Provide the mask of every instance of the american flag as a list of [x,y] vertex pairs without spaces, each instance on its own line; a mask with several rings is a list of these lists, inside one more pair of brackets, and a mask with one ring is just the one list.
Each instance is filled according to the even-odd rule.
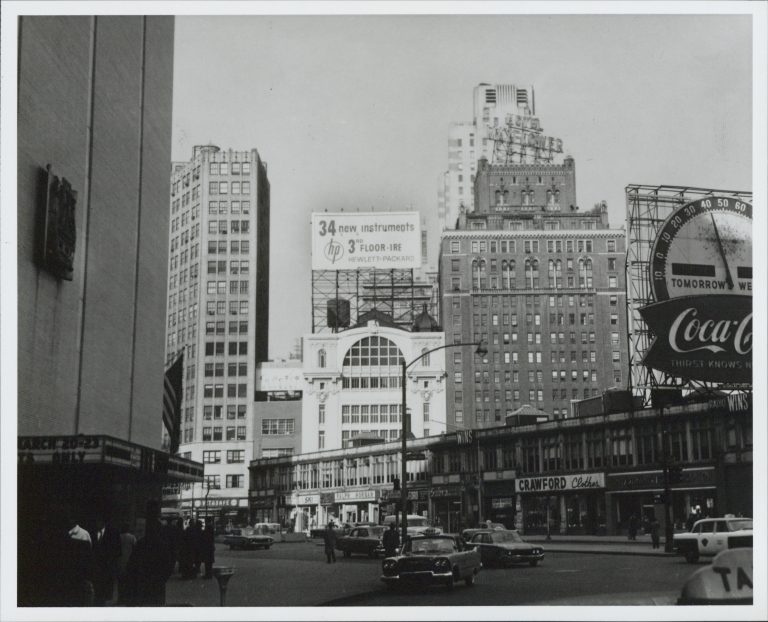
[[472,443],[473,438],[473,434],[471,429],[467,430],[457,430],[457,444],[468,444]]
[[163,421],[170,438],[170,453],[175,454],[178,449],[180,440],[181,420],[182,384],[183,370],[183,351],[174,363],[166,370],[164,380],[163,405]]

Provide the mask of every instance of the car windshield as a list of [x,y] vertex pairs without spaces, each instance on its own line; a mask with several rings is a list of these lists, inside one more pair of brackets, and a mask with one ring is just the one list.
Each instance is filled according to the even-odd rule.
[[425,518],[419,518],[407,517],[407,525],[413,527],[428,527],[430,522]]
[[523,541],[517,532],[509,531],[499,531],[491,534],[491,539],[493,543],[519,543]]
[[420,555],[447,554],[456,552],[455,544],[453,540],[449,538],[421,538],[410,540],[406,543],[405,550],[405,554]]
[[751,530],[753,529],[753,521],[750,519],[738,519],[734,520],[728,520],[727,523],[729,531],[734,531],[746,529]]

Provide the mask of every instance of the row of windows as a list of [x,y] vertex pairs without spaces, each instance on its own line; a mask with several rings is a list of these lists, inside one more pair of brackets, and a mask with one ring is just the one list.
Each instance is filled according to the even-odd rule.
[[[197,297],[197,289],[198,285],[194,281],[197,279],[199,271],[199,266],[195,264],[189,267],[189,269],[185,268],[179,271],[178,274],[172,274],[169,279],[169,289],[175,289],[177,285],[177,276],[178,278],[178,286],[183,288],[186,284],[188,275],[191,282],[190,287],[190,299],[195,300]],[[186,295],[186,289],[181,289],[180,296]]]
[[[367,404],[365,405],[342,405],[342,424],[359,424],[392,423],[402,423],[400,404]],[[324,410],[320,415],[324,422]]]
[[[501,295],[497,294],[489,295],[476,295],[472,297],[472,308],[496,309],[500,307],[515,307],[519,304],[525,304],[526,309],[534,309],[541,308],[549,298],[549,307],[564,307],[567,299],[568,306],[574,307],[578,301],[578,307],[593,307],[595,303],[595,294],[582,293],[578,294],[554,294],[547,296],[532,294]],[[618,295],[608,295],[610,306],[618,306]],[[460,299],[452,299],[452,306],[455,311],[460,311]]]
[[[242,419],[246,418],[247,406],[243,404],[231,404],[226,406],[226,415],[227,420]],[[203,420],[219,420],[223,419],[223,406],[219,405],[205,405],[203,408]]]
[[342,388],[347,389],[390,389],[401,388],[402,382],[401,376],[375,376],[351,377],[343,374],[342,381]]
[[[475,383],[479,383],[499,385],[503,380],[506,385],[520,383],[520,371],[516,369],[501,369],[478,371],[474,372]],[[564,380],[568,370],[551,370],[552,380]],[[582,363],[596,362],[596,351],[591,351],[588,360],[587,351],[582,351]],[[463,383],[463,371],[454,371],[454,384],[459,385]],[[539,383],[541,376],[544,372],[540,370],[528,370],[529,383],[534,381],[531,375],[535,373]],[[582,378],[586,380],[587,371],[595,382],[596,370],[590,370],[582,370]],[[614,382],[621,382],[621,369],[613,369]],[[557,363],[557,352],[552,351],[551,363]],[[559,362],[565,363],[565,352],[561,350]],[[571,362],[576,363],[576,351],[571,351]],[[571,370],[571,377],[575,380],[578,375],[578,370]]]
[[221,234],[226,235],[229,231],[233,234],[247,234],[250,230],[250,220],[210,220],[208,224],[208,230],[209,234]]
[[237,214],[250,214],[250,200],[244,200],[242,201],[234,200],[230,202],[226,201],[209,201],[208,208],[209,215],[225,215],[229,213],[236,215]]
[[272,458],[285,456],[289,456],[294,454],[294,448],[266,448],[262,449],[261,458]]
[[[229,262],[229,275],[249,274],[249,260],[233,260]],[[207,274],[227,274],[227,260],[211,260],[207,262]]]
[[[230,475],[226,475],[226,488],[244,488],[244,475],[240,474],[232,474]],[[220,475],[205,475],[205,486],[209,489],[220,489]]]
[[262,435],[290,435],[295,433],[295,423],[294,419],[280,418],[282,419],[262,419]]
[[[527,240],[469,240],[471,253],[497,253],[516,254],[519,242],[524,253],[539,253],[542,240],[531,239]],[[565,240],[545,240],[547,252],[553,253],[558,252],[575,253],[594,252],[595,244],[592,239],[567,239]],[[461,240],[450,240],[450,254],[456,254],[461,252]],[[616,252],[616,240],[609,239],[605,241],[604,252]]]
[[[225,335],[225,321],[208,321],[206,324],[206,335]],[[248,320],[241,320],[239,321],[228,321],[229,334],[248,334]]]
[[[248,353],[248,343],[244,341],[231,341],[227,342],[221,341],[216,341],[214,342],[206,342],[205,347],[205,356],[219,356],[225,354],[225,344],[228,344],[226,353],[232,356],[239,355],[244,355]],[[230,323],[230,329],[232,324]]]
[[[206,314],[210,316],[217,315],[226,315],[227,311],[227,301],[207,301],[206,306]],[[248,315],[249,311],[249,300],[244,300],[242,301],[229,301],[229,315]]]
[[[577,281],[576,275],[567,275],[564,284],[559,276],[555,275],[549,279],[549,284],[542,285],[538,273],[538,268],[533,266],[526,269],[525,279],[519,284],[513,276],[497,276],[483,277],[474,272],[471,282],[474,289],[484,290],[489,289],[496,290],[537,289],[541,287],[563,288],[561,287],[573,288],[577,287],[590,289],[594,287],[593,277],[586,274],[580,274]],[[458,276],[450,276],[450,287],[452,291],[462,291],[462,278]],[[608,288],[615,289],[619,288],[618,276],[608,275]]]
[[244,175],[250,174],[251,170],[251,164],[249,161],[239,162],[235,161],[231,162],[219,162],[211,161],[209,164],[209,173],[212,175],[225,175],[229,174],[234,175],[240,175],[241,173]]
[[[226,462],[229,464],[244,463],[245,454],[245,450],[226,450]],[[221,463],[221,450],[207,450],[203,452],[203,458],[202,462],[205,464],[217,464]]]
[[[207,295],[226,295],[227,291],[227,281],[207,281]],[[248,294],[249,285],[249,281],[245,280],[231,280],[229,283],[229,294]]]
[[[183,266],[191,261],[193,264],[195,259],[199,257],[199,244],[195,244],[188,248],[177,254],[171,254],[169,264],[169,270],[176,270],[179,266]],[[197,266],[190,267],[190,272],[191,270]]]
[[[170,248],[170,252],[176,251],[181,245],[185,245],[199,237],[200,233],[200,225],[199,223],[182,232],[180,236],[175,236],[171,239]],[[174,229],[172,233],[176,230]]]
[[209,195],[240,194],[250,194],[251,190],[251,185],[250,181],[234,181],[230,182],[226,181],[209,181]]
[[209,427],[207,426],[202,428],[202,441],[220,441],[224,440],[229,441],[242,441],[246,440],[246,426],[217,426]]
[[[227,398],[243,398],[248,396],[246,383],[240,383],[238,384],[227,384]],[[224,384],[204,384],[204,398],[224,398]]]
[[[249,254],[250,250],[250,244],[249,240],[230,240],[229,249],[230,254]],[[208,254],[227,254],[227,240],[210,240],[208,243]]]
[[[233,377],[239,376],[243,377],[248,375],[248,364],[243,362],[239,363],[227,363],[227,377]],[[205,363],[204,374],[205,377],[223,377],[225,364],[222,362],[218,363]]]

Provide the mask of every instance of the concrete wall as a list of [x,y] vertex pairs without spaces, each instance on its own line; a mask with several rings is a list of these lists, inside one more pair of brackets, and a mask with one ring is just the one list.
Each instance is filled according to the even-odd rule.
[[[167,277],[168,183],[170,161],[174,18],[168,17],[23,17],[20,22],[18,151],[19,434],[108,434],[153,447],[160,447],[164,352],[164,304]],[[65,177],[77,192],[75,269],[72,281],[58,280],[35,263],[35,239],[40,167],[51,164],[55,174]]]

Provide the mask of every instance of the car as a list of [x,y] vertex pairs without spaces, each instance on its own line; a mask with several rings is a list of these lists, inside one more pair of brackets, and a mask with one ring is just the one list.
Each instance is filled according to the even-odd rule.
[[713,556],[724,550],[745,547],[751,548],[753,544],[752,526],[753,522],[751,518],[723,517],[721,518],[707,518],[696,521],[689,532],[674,534],[673,539],[673,547],[677,554],[684,556],[689,563],[696,563],[701,556]]
[[401,550],[399,555],[386,558],[382,563],[382,573],[381,580],[389,587],[401,585],[444,585],[450,589],[454,588],[454,583],[463,580],[467,586],[472,586],[478,573],[482,566],[479,552],[473,549],[464,550],[454,537],[449,535],[436,534],[428,535],[409,536]]
[[358,526],[351,529],[350,533],[337,539],[336,544],[336,549],[342,552],[345,557],[348,557],[355,553],[368,555],[370,557],[375,557],[384,554],[382,539],[385,529],[383,526],[375,525],[367,525],[365,526]]
[[472,535],[470,544],[476,548],[480,554],[483,565],[494,565],[509,566],[514,564],[525,563],[535,566],[544,559],[544,551],[542,547],[534,544],[526,543],[516,530],[486,530]]
[[253,549],[262,548],[266,550],[272,546],[274,539],[270,536],[257,532],[251,528],[237,528],[232,530],[224,539],[224,544],[229,545],[231,550],[240,549]]
[[280,535],[282,531],[282,526],[278,523],[256,523],[253,527],[254,532],[266,535],[274,536],[275,535]]
[[[443,532],[440,527],[432,526],[426,517],[418,515],[407,515],[407,535],[420,535],[426,532],[439,534]],[[390,524],[394,523],[398,526],[398,530],[400,530],[399,521],[399,517],[395,515],[389,515],[384,518],[383,524],[388,529]]]

